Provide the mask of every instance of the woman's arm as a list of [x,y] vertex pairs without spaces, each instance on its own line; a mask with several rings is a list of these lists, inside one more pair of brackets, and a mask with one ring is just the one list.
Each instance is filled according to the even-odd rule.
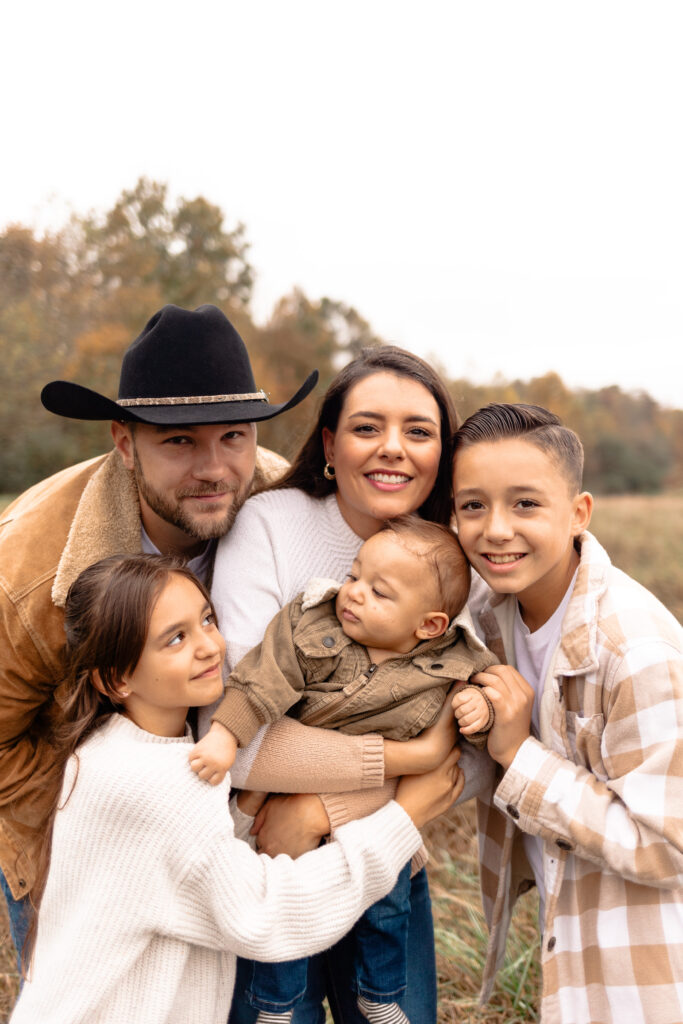
[[450,702],[446,701],[435,724],[413,739],[405,741],[386,740],[376,734],[353,736],[330,730],[306,726],[288,717],[262,731],[251,746],[254,756],[247,762],[250,747],[233,770],[233,783],[241,788],[264,790],[282,793],[343,792],[380,786],[386,779],[406,774],[421,774],[441,764],[453,747],[456,739],[456,728]]

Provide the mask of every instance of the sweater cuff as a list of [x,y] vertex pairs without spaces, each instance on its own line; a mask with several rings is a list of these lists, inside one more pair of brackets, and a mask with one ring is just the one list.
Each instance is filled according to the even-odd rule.
[[374,733],[370,733],[363,736],[362,759],[362,778],[361,785],[362,789],[378,787],[384,785],[384,741],[381,735]]
[[329,820],[330,828],[331,833],[350,820],[349,811],[346,802],[345,794],[333,794],[319,794],[322,803]]
[[245,692],[234,687],[230,687],[226,690],[224,698],[210,720],[219,723],[232,733],[237,740],[239,748],[247,746],[255,736],[259,729],[264,723],[251,705]]

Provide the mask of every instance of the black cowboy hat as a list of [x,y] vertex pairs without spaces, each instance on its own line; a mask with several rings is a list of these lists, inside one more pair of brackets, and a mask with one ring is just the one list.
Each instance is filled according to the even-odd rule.
[[165,306],[150,319],[142,332],[130,345],[123,358],[117,402],[78,384],[54,380],[42,389],[41,400],[46,409],[58,415],[83,420],[113,420],[161,424],[234,423],[267,420],[295,406],[307,396],[317,382],[319,372],[315,369],[289,401],[275,405],[269,404],[265,392],[257,390],[244,342],[226,316],[216,306],[204,305],[192,312],[170,304]]

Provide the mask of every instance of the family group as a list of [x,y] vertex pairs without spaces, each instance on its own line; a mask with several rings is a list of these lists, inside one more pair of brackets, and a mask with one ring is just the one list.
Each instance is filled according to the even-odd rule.
[[450,391],[427,361],[392,345],[366,348],[331,380],[309,433],[290,462],[257,444],[257,425],[303,402],[318,382],[315,370],[288,401],[274,405],[255,382],[244,342],[221,310],[207,305],[192,311],[168,305],[154,315],[124,354],[116,401],[72,382],[54,381],[42,389],[42,406],[57,416],[111,422],[113,450],[37,483],[6,508],[0,521],[0,874],[22,981],[11,1024],[324,1024],[326,999],[335,1024],[437,1024],[437,994],[433,923],[420,827],[458,802],[477,799],[481,892],[490,935],[481,999],[491,996],[516,899],[534,885],[539,889],[542,984],[538,1005],[545,1024],[679,1024],[683,1019],[683,630],[657,599],[615,566],[589,529],[594,498],[583,489],[581,440],[549,410],[524,404],[490,404],[460,423]]

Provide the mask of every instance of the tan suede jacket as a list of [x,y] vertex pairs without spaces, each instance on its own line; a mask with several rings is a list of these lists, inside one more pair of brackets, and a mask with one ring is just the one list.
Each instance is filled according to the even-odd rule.
[[[0,866],[16,899],[26,895],[34,882],[37,856],[46,820],[58,790],[61,775],[50,740],[50,724],[59,713],[60,689],[64,673],[63,607],[70,584],[84,568],[103,557],[120,552],[135,553],[141,551],[141,525],[138,495],[132,474],[124,468],[117,451],[65,469],[29,489],[6,509],[0,519]],[[277,477],[287,463],[274,453],[259,448],[255,484]]]
[[[294,716],[307,725],[337,729],[352,734],[375,732],[389,739],[406,740],[435,723],[452,682],[466,679],[497,661],[477,637],[466,609],[453,620],[445,634],[437,638],[420,642],[411,652],[394,656],[378,665],[372,663],[366,648],[347,637],[335,613],[335,596],[339,586],[327,580],[313,580],[303,594],[280,611],[269,624],[262,642],[242,659],[228,678],[226,696],[213,717],[233,733],[242,747],[250,742],[260,726],[276,721],[291,708]],[[485,745],[485,734],[493,723],[492,706],[488,726],[476,737]]]

